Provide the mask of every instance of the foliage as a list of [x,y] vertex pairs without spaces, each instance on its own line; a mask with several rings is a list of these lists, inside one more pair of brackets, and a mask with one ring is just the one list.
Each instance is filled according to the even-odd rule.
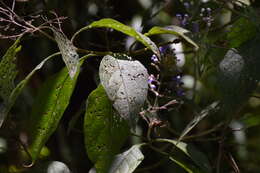
[[[0,1],[0,50],[6,50],[0,61],[0,172],[47,172],[88,172],[107,173],[156,172],[186,172],[193,173],[248,172],[257,173],[259,158],[256,153],[260,152],[258,133],[260,125],[259,76],[260,57],[259,46],[260,41],[259,4],[255,1],[241,1],[237,0],[228,2],[220,0],[210,1],[181,0],[171,1],[128,1],[124,2],[96,1],[80,2],[46,1]],[[6,40],[16,40],[9,48]],[[71,24],[64,21],[68,17]],[[54,49],[60,51],[53,54]],[[62,14],[67,17],[58,16]]]

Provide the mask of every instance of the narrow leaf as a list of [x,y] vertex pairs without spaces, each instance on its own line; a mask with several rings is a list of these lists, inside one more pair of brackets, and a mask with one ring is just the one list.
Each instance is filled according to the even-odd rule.
[[60,52],[56,52],[58,53],[55,53],[49,56],[39,63],[25,78],[26,79],[24,79],[20,82],[19,83],[12,92],[9,98],[9,103],[14,103],[17,98],[20,94],[25,86],[29,81],[30,79],[36,71],[40,70],[47,61],[56,56],[60,54]]
[[213,102],[213,103],[200,112],[200,114],[194,117],[195,118],[191,121],[189,123],[183,131],[180,136],[178,140],[179,141],[181,141],[183,137],[191,131],[201,120],[211,113],[213,112],[211,111],[215,111],[219,108],[217,107],[219,103],[217,102]]
[[169,159],[181,167],[186,171],[189,173],[201,173],[201,171],[197,170],[194,166],[182,160],[182,161],[179,160],[172,156],[170,156]]
[[[193,145],[182,142],[176,141],[178,140],[164,139],[156,139],[156,141],[161,142],[166,142],[170,143],[174,145],[179,149],[186,155],[193,160],[196,165],[198,165],[201,169],[207,173],[213,172],[212,171],[212,169],[208,160],[206,156],[196,148]],[[173,156],[172,159],[174,159]]]
[[70,77],[73,78],[76,74],[78,66],[79,61],[78,59],[79,57],[76,51],[76,49],[68,38],[62,33],[54,29],[52,29],[54,33],[55,39],[57,42],[59,48],[61,52],[63,61],[64,61],[68,69]]
[[76,32],[72,38],[72,41],[80,32],[93,28],[97,28],[102,27],[111,28],[123,33],[132,37],[139,41],[147,47],[152,51],[159,57],[160,57],[160,53],[158,48],[155,43],[151,41],[148,37],[140,33],[133,28],[123,24],[113,19],[107,18],[96,21],[85,27]]
[[140,149],[140,145],[134,145],[128,150],[121,154],[118,154],[113,161],[113,162],[110,169],[109,168],[109,173],[132,173],[142,161],[144,159],[144,155],[142,153]]
[[186,41],[193,46],[194,46],[195,50],[198,50],[199,48],[199,46],[187,36],[185,34],[189,33],[190,31],[187,30],[178,26],[172,25],[171,26],[163,27],[158,27],[156,26],[150,29],[145,35],[148,36],[162,34],[170,34],[178,36],[182,38]]
[[140,110],[144,103],[146,99],[148,90],[148,73],[145,67],[138,61],[120,60],[108,55],[102,59],[99,70],[99,74],[101,83],[104,87],[109,98],[113,103],[114,108],[119,112],[120,116],[124,118],[130,125],[130,126],[134,127],[138,119]]
[[5,118],[8,114],[10,110],[14,104],[16,100],[21,93],[23,89],[29,81],[31,77],[32,77],[35,72],[42,68],[43,65],[50,59],[60,54],[59,52],[57,53],[55,53],[46,58],[41,62],[27,75],[25,79],[20,82],[19,83],[12,91],[8,98],[8,100],[0,109],[0,128],[2,124],[3,123]]
[[7,101],[11,93],[15,86],[14,84],[14,80],[18,72],[16,68],[16,63],[15,65],[16,57],[17,53],[21,50],[21,46],[19,46],[20,39],[17,39],[14,44],[10,47],[2,58],[1,62],[0,63],[0,98],[1,96],[4,101]]
[[34,103],[33,108],[30,119],[28,128],[29,146],[29,151],[31,155],[33,164],[37,158],[42,148],[48,139],[58,126],[59,121],[68,105],[70,100],[71,95],[74,89],[79,72],[79,69],[73,79],[69,77],[67,68],[63,68],[60,72],[49,78],[44,84],[40,90],[35,102]]
[[106,173],[110,165],[113,158],[119,151],[126,139],[129,135],[129,129],[127,123],[113,110],[111,101],[109,99],[102,85],[99,85],[98,88],[93,91],[89,96],[87,102],[87,108],[84,121],[84,129],[85,145],[88,155],[90,159],[95,165],[97,172],[102,173]]
[[16,63],[15,65],[16,57],[17,53],[21,50],[21,46],[19,46],[20,39],[17,39],[14,44],[10,47],[2,58],[1,62],[0,63],[0,96],[3,100],[3,102],[0,107],[0,127],[1,127],[10,109],[8,105],[10,104],[9,102],[9,98],[15,86],[14,84],[14,80],[18,72],[16,68]]

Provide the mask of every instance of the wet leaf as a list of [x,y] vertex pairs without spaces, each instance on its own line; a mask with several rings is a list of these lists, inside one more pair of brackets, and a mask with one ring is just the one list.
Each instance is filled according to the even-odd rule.
[[113,158],[119,151],[126,139],[129,135],[129,129],[127,123],[113,110],[111,101],[109,99],[102,85],[99,85],[98,88],[93,91],[89,96],[87,102],[87,108],[84,120],[84,129],[85,145],[88,155],[90,159],[95,165],[97,172],[102,173],[106,173],[110,165]]
[[129,126],[135,127],[137,121],[139,116],[139,113],[146,99],[148,90],[148,73],[146,69],[139,61],[120,60],[108,55],[102,59],[99,70],[99,74],[101,83],[104,87],[109,98],[113,103],[114,108],[119,112],[120,116],[124,118],[131,125]]

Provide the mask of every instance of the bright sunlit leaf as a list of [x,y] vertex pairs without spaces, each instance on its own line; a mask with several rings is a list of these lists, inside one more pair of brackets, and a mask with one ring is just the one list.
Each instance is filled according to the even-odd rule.
[[114,108],[117,110],[121,117],[123,117],[129,123],[131,127],[135,127],[139,117],[139,113],[146,99],[148,90],[148,73],[145,67],[138,61],[125,60],[115,59],[118,58],[113,56],[107,55],[102,59],[99,70],[99,74],[101,83],[104,87],[109,98],[113,103]]

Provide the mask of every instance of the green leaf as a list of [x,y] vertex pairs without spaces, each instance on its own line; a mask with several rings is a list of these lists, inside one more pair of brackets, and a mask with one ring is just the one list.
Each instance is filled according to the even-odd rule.
[[35,72],[42,68],[45,63],[50,59],[60,54],[59,52],[51,55],[46,58],[40,63],[27,75],[25,79],[20,82],[19,83],[12,91],[8,98],[8,99],[4,105],[0,108],[0,128],[4,120],[8,114],[10,110],[14,104],[16,100],[21,93],[23,89],[29,81],[31,77],[32,77]]
[[15,86],[14,84],[14,80],[18,72],[16,68],[16,63],[15,65],[16,57],[17,53],[21,50],[21,46],[19,46],[20,40],[20,38],[19,37],[11,47],[10,47],[2,58],[1,62],[0,63],[0,96],[3,100],[3,102],[0,108],[0,127],[1,127],[10,109],[10,106],[8,106],[10,103],[9,98]]
[[11,93],[15,86],[14,84],[14,80],[18,72],[16,66],[15,62],[17,53],[21,50],[21,46],[19,46],[20,40],[21,39],[17,39],[14,44],[10,47],[2,58],[2,59],[0,63],[0,98],[1,96],[4,101],[7,101]]
[[96,21],[87,26],[82,28],[78,31],[76,32],[72,38],[73,41],[77,35],[83,31],[86,30],[93,28],[97,28],[102,27],[111,28],[123,33],[132,37],[139,41],[147,47],[152,51],[159,57],[160,57],[160,53],[158,48],[155,43],[151,41],[148,37],[138,32],[134,29],[133,28],[123,24],[113,19],[107,18]]
[[183,161],[181,161],[173,156],[170,156],[169,159],[174,162],[181,167],[186,171],[189,173],[201,173],[201,171],[197,170],[197,168],[193,165],[192,165],[189,163],[182,160]]
[[[157,139],[154,141],[161,142],[166,142],[170,143],[174,145],[190,158],[194,161],[193,162],[201,168],[201,170],[205,171],[207,173],[213,172],[209,162],[207,158],[203,153],[196,149],[193,145],[182,142],[176,141],[178,140],[164,139]],[[185,166],[184,164],[183,166]]]
[[75,75],[77,71],[79,61],[78,57],[79,57],[76,51],[76,49],[68,38],[62,33],[54,29],[52,29],[54,33],[55,39],[61,52],[63,61],[64,61],[68,69],[70,77],[73,78]]
[[87,100],[87,108],[84,121],[84,127],[85,145],[88,155],[90,159],[95,165],[95,167],[98,173],[106,173],[113,158],[119,151],[127,137],[129,136],[129,128],[126,122],[113,110],[111,101],[109,99],[102,85],[99,85],[98,88],[93,91],[89,96]]
[[227,40],[229,40],[229,44],[230,48],[237,48],[243,43],[253,38],[255,35],[257,31],[257,29],[254,23],[249,20],[245,18],[241,18],[235,22],[230,29],[230,30],[227,35]]
[[51,134],[55,131],[62,116],[64,112],[68,105],[78,77],[79,73],[79,68],[73,79],[70,78],[68,72],[67,68],[63,68],[60,72],[51,77],[45,82],[40,90],[38,95],[34,103],[30,118],[28,129],[29,145],[28,150],[30,154],[32,159],[32,163],[34,163],[38,156],[42,148],[47,141]]
[[132,173],[142,161],[144,158],[144,156],[141,151],[140,148],[141,145],[139,144],[140,145],[135,145],[133,146],[128,150],[121,154],[116,155],[115,159],[113,161],[111,166],[109,170],[109,173]]
[[215,111],[219,108],[218,107],[219,102],[213,102],[212,104],[208,106],[200,112],[200,114],[194,117],[192,121],[189,122],[189,123],[183,131],[180,136],[178,140],[179,141],[181,141],[183,137],[191,131],[199,122],[211,113],[213,112],[211,111]]
[[158,27],[156,26],[150,29],[145,35],[148,36],[162,34],[170,34],[178,36],[182,38],[186,41],[193,46],[194,46],[195,50],[198,50],[199,48],[199,46],[187,36],[184,34],[191,32],[187,30],[178,26],[172,25],[171,26],[163,27]]
[[128,122],[130,126],[134,128],[136,124],[139,117],[139,113],[146,99],[148,90],[148,73],[146,69],[139,61],[121,60],[107,54],[102,60],[100,64],[99,73],[101,83],[106,91],[109,98],[113,103],[114,108],[117,110],[121,117],[122,117]]

